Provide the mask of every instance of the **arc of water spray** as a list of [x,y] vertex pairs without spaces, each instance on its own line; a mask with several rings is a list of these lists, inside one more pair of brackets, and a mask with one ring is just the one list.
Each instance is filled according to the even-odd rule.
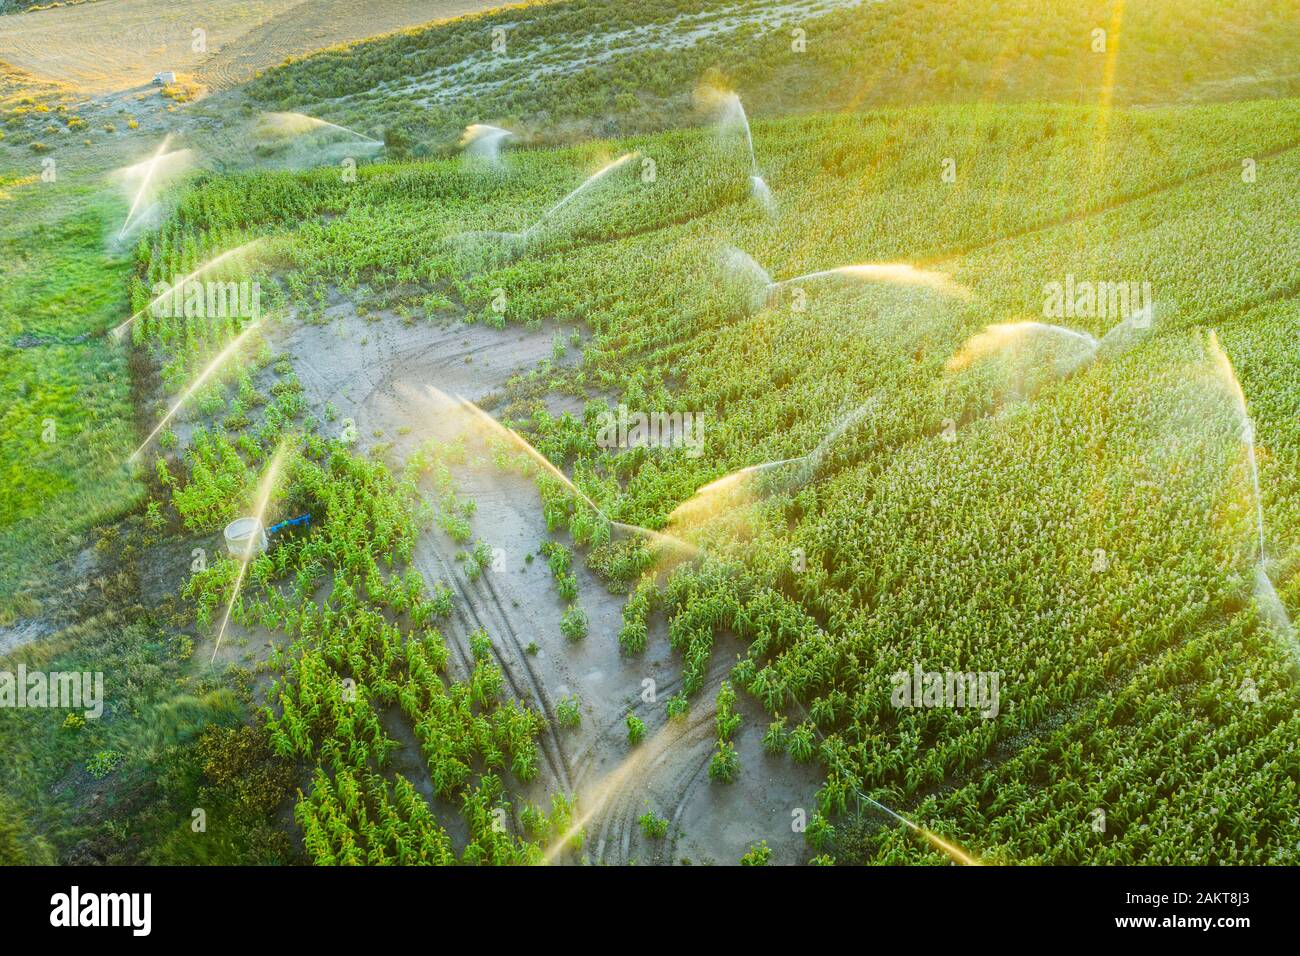
[[137,449],[128,457],[128,463],[134,463],[143,451],[210,376],[234,354],[248,337],[253,332],[260,326],[262,320],[254,320],[218,354],[183,393]]
[[1254,436],[1254,425],[1250,416],[1243,389],[1227,354],[1220,344],[1215,329],[1209,331],[1210,352],[1222,377],[1229,387],[1240,422],[1240,438],[1246,449],[1254,497],[1258,550],[1257,560],[1262,564],[1265,559],[1265,537],[1262,501]]
[[[626,757],[620,764],[600,781],[594,796],[582,802],[590,802],[590,808],[577,817],[552,845],[543,858],[545,864],[553,863],[562,853],[572,838],[582,831],[586,826],[606,805],[612,796],[619,792],[624,782],[638,772],[647,761],[657,759],[674,740],[661,744],[662,738],[674,728],[674,721],[667,721],[654,735]],[[969,866],[981,866],[980,861],[958,846],[900,814],[854,787],[857,796],[920,835],[955,862]],[[807,712],[797,699],[793,701],[807,716]],[[814,723],[814,733],[824,737]]]
[[[853,786],[854,793],[861,799],[869,803],[887,815],[903,824],[935,846],[956,862],[968,866],[982,866],[979,860],[949,841],[945,840],[927,828],[923,827],[863,792],[858,786]],[[815,721],[811,721],[807,710],[790,690],[790,699],[809,722],[814,734],[825,739]]]
[[1066,373],[1094,359],[1097,353],[1098,341],[1090,334],[1065,327],[1036,321],[1016,321],[991,324],[969,338],[962,346],[945,364],[947,371],[959,371],[987,356],[1006,351],[1032,336],[1049,336],[1078,343],[1083,346],[1083,354],[1065,368]]
[[[706,499],[725,491],[756,475],[788,465],[803,463],[815,469],[833,445],[854,425],[865,417],[878,404],[878,397],[874,395],[840,418],[808,454],[748,466],[714,480],[699,488],[671,512],[667,519],[669,527],[679,526],[694,513],[704,508]],[[805,478],[810,474],[808,470],[803,473]]]
[[529,236],[547,220],[571,202],[577,197],[607,175],[640,155],[639,151],[631,151],[608,163],[585,180],[577,187],[544,213],[529,227],[520,234],[525,239]]
[[967,866],[981,866],[981,862],[954,844],[942,838],[927,828],[923,827],[886,806],[882,803],[854,788],[858,796],[894,819],[902,823],[913,831],[920,835],[955,861]]
[[750,162],[750,172],[749,179],[751,187],[751,195],[769,212],[774,210],[774,202],[771,191],[762,176],[757,162],[751,129],[746,112],[738,94],[731,92],[723,97],[724,123],[728,112],[733,113],[741,125]]
[[1246,449],[1254,496],[1257,536],[1257,559],[1255,563],[1254,591],[1258,607],[1264,619],[1272,625],[1288,644],[1290,652],[1295,662],[1300,666],[1300,648],[1287,610],[1268,573],[1266,562],[1264,519],[1253,424],[1246,401],[1244,391],[1227,354],[1220,344],[1216,332],[1211,328],[1209,335],[1209,351],[1222,378],[1229,387],[1240,422],[1240,438]]
[[847,265],[817,271],[783,280],[772,282],[769,287],[772,291],[791,285],[836,277],[848,278],[902,285],[916,285],[928,287],[947,295],[965,299],[970,297],[970,290],[944,273],[918,268],[907,263],[890,262],[886,263],[868,263]]
[[[382,145],[382,141],[366,135],[354,130],[326,120],[300,113],[284,112],[272,112],[263,114],[268,119],[282,123],[287,127],[293,122],[301,122],[307,125],[301,130],[305,132],[306,128],[324,126],[343,132],[375,145]],[[288,130],[289,134],[294,131]]]
[[702,496],[720,491],[729,486],[743,480],[746,476],[760,473],[786,465],[806,460],[808,456],[795,457],[771,461],[745,467],[714,480],[696,490],[691,498]]
[[711,499],[741,484],[756,475],[786,465],[802,461],[808,456],[802,456],[752,465],[724,475],[705,484],[676,506],[666,519],[666,528],[679,530],[690,524],[699,525],[711,520],[714,515]]
[[438,401],[456,404],[465,413],[490,431],[506,438],[513,446],[527,455],[550,475],[559,481],[613,528],[629,533],[645,536],[658,543],[663,543],[686,551],[693,556],[700,552],[697,547],[676,537],[649,529],[612,520],[598,505],[557,467],[515,431],[503,425],[473,403],[461,396],[450,396],[434,386],[426,385],[430,395]]
[[476,230],[460,233],[459,238],[474,237],[492,239],[501,239],[522,243],[527,242],[534,232],[556,213],[609,173],[640,155],[638,150],[623,155],[609,163],[591,175],[576,188],[547,210],[531,225],[519,232],[483,230]]
[[[919,268],[903,262],[853,264],[820,270],[777,281],[750,255],[731,245],[722,245],[720,259],[723,268],[746,279],[768,296],[787,286],[837,277],[902,285],[917,285],[931,288],[943,294],[964,300],[972,298],[971,290],[941,272]],[[753,301],[756,306],[762,306],[762,293]]]
[[119,241],[123,238],[132,222],[153,178],[159,163],[165,154],[172,135],[167,133],[156,151],[147,163],[143,177],[127,216],[118,234]]
[[257,543],[264,532],[264,517],[270,498],[274,491],[279,472],[288,448],[287,441],[282,441],[269,463],[258,488],[258,496],[256,502],[254,516],[257,522],[255,532],[251,534],[240,558],[240,564],[233,589],[220,624],[210,664],[214,664],[231,616],[234,605],[239,595],[248,566],[257,547]]
[[176,281],[173,286],[154,298],[150,302],[112,330],[113,337],[119,341],[133,323],[152,309],[160,302],[172,293],[177,286],[181,287],[228,259],[237,255],[250,252],[262,243],[263,239],[255,239],[229,250],[202,264],[189,274]]
[[[699,504],[702,499],[742,480],[748,476],[789,464],[811,461],[815,463],[837,439],[876,405],[875,396],[842,418],[813,451],[807,455],[759,464],[741,469],[707,484],[699,489],[668,517],[671,525],[673,518],[689,511],[692,503]],[[965,865],[980,865],[979,861],[957,846],[888,807],[854,787],[854,791],[859,797],[920,835],[955,861]],[[792,702],[808,717],[807,709],[792,695]],[[813,722],[814,733],[824,737]],[[594,809],[584,820],[590,817]]]
[[511,131],[491,125],[474,123],[466,127],[459,144],[468,155],[482,156],[492,161],[498,161],[501,142],[514,135]]
[[618,765],[598,782],[594,791],[590,791],[581,801],[583,805],[589,805],[552,844],[543,857],[542,864],[549,865],[554,863],[574,837],[581,833],[591,820],[604,809],[612,797],[618,794],[626,781],[633,777],[647,762],[662,754],[667,744],[663,744],[664,736],[670,732],[673,722],[669,720],[651,737],[629,753]]

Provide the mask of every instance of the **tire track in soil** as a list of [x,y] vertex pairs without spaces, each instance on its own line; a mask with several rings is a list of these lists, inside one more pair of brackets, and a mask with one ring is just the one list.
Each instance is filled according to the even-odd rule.
[[[497,387],[528,361],[518,351],[508,363],[490,360],[493,348],[516,344],[513,335],[489,335],[482,328],[454,326],[426,329],[418,342],[409,340],[410,330],[363,326],[358,331],[372,340],[366,354],[350,359],[357,347],[352,338],[309,331],[284,343],[301,367],[304,385],[319,407],[332,400],[340,403],[340,415],[355,415],[367,436],[371,425],[417,424],[421,411],[405,409],[396,386],[403,381],[427,381],[472,396]],[[465,635],[480,627],[493,635],[492,653],[514,699],[534,707],[546,720],[538,741],[541,763],[552,786],[582,798],[582,783],[597,786],[610,761],[627,753],[622,727],[627,708],[608,711],[608,703],[598,708],[594,735],[562,739],[545,681],[572,680],[563,661],[575,659],[563,652],[555,662],[536,667],[520,640],[528,625],[506,603],[512,589],[485,574],[477,588],[456,568],[445,542],[434,534],[423,538],[412,563],[431,583],[442,579],[455,597],[454,622],[466,632],[451,639],[453,657],[468,674],[473,668]],[[672,837],[649,848],[658,862],[672,859],[709,764],[714,715],[711,699],[733,663],[720,644],[713,655],[691,719],[668,722],[661,707],[651,709],[637,695],[627,702],[653,729],[642,765],[603,800],[587,826],[597,862],[627,862],[637,845],[638,818],[648,795],[656,813],[671,819]],[[663,696],[678,692],[685,680],[677,660],[656,688]],[[489,509],[499,525],[514,499],[507,495]],[[588,741],[576,755],[571,751],[579,738]],[[356,389],[354,397],[339,399],[348,389]],[[484,360],[465,364],[466,356]],[[637,666],[623,659],[622,668]]]
[[484,587],[492,599],[490,606],[496,612],[501,624],[500,633],[506,634],[514,650],[514,655],[524,672],[535,693],[546,723],[546,728],[562,766],[563,772],[562,783],[567,794],[573,794],[573,776],[571,764],[557,730],[558,723],[543,684],[538,677],[528,654],[521,643],[507,610],[490,578],[492,572],[488,571],[481,578]]
[[[657,774],[670,773],[667,789],[674,795],[669,818],[672,826],[676,826],[694,790],[694,783],[711,758],[707,745],[712,738],[710,731],[714,721],[712,712],[678,730],[650,759],[650,763],[637,777],[637,783],[654,779]],[[636,802],[641,793],[631,782],[607,801],[597,847],[596,862],[605,862],[605,850],[611,845],[617,847],[619,853],[611,862],[624,865],[631,859],[631,839],[639,829],[639,812],[644,804]],[[682,751],[682,747],[689,747],[682,761],[685,766],[671,764]],[[704,754],[696,756],[697,747],[704,744]]]
[[[657,750],[641,760],[650,762],[629,777],[606,799],[595,816],[599,823],[595,861],[604,862],[607,847],[615,843],[622,853],[613,862],[626,863],[631,857],[631,838],[639,827],[638,817],[645,793],[653,788],[653,795],[661,801],[656,813],[669,811],[671,842],[668,846],[668,861],[676,846],[680,819],[693,794],[701,773],[712,758],[707,743],[713,736],[706,730],[714,725],[715,710],[711,705],[707,712],[687,722],[684,727],[660,712],[655,733],[639,746],[654,746]],[[714,696],[731,667],[722,654],[715,653],[705,680],[697,696],[706,701]],[[623,725],[623,718],[610,721],[584,753],[589,763],[591,752],[598,744],[610,744],[611,732]],[[679,670],[677,677],[656,690],[671,691],[682,684],[684,677]],[[668,772],[667,787],[661,787],[655,776]],[[632,711],[640,711],[645,703],[639,698]],[[617,747],[622,735],[614,732],[612,744]],[[705,745],[703,756],[694,756],[701,743]],[[672,735],[659,744],[660,735],[670,731]],[[666,802],[660,796],[660,790],[671,795]]]
[[689,802],[686,798],[687,794],[693,793],[700,781],[700,777],[709,765],[713,756],[707,752],[698,762],[694,770],[686,781],[684,787],[679,781],[678,786],[683,795],[675,807],[670,822],[667,837],[667,843],[663,856],[663,862],[671,864],[677,855],[677,846],[682,833],[682,814]]
[[[595,739],[582,748],[575,761],[575,773],[579,779],[588,771],[596,754],[594,752],[599,744],[603,743],[615,728],[624,726],[625,713],[608,720]],[[670,697],[683,684],[684,678],[680,671],[677,676],[657,685],[656,696],[660,693],[668,693]],[[644,702],[637,696],[637,703],[631,710],[639,710]]]
[[[495,642],[491,644],[493,657],[498,663],[515,699],[525,704],[538,707],[544,715],[540,749],[553,777],[567,794],[572,792],[569,764],[553,720],[553,713],[512,627],[494,591],[490,602],[478,601],[435,544],[428,552],[459,598],[455,605],[455,614],[469,631],[481,629],[489,633],[507,633],[513,649],[514,666],[503,655]],[[480,609],[493,607],[496,618],[505,626],[488,628]],[[532,691],[532,700],[521,691],[518,670],[522,670],[524,679]],[[429,562],[417,557],[414,563],[427,576]],[[466,652],[462,641],[455,641],[464,661]],[[465,664],[472,672],[472,664]]]

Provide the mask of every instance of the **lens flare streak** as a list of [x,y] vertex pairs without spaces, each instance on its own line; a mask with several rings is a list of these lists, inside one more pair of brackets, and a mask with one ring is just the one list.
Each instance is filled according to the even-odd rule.
[[220,367],[233,355],[253,331],[261,325],[260,320],[252,323],[226,346],[200,374],[190,386],[186,389],[144,441],[129,457],[128,462],[134,462],[145,449],[193,395],[207,380]]
[[282,442],[276,451],[268,465],[258,489],[258,494],[254,515],[257,522],[256,531],[251,535],[240,559],[240,565],[229,601],[226,607],[218,632],[210,664],[214,664],[231,616],[235,603],[239,596],[247,569],[265,527],[264,516],[275,487],[279,472],[283,463],[288,445]]
[[589,496],[580,489],[558,468],[521,436],[497,421],[473,403],[458,395],[453,398],[434,386],[427,385],[430,395],[437,401],[454,404],[486,431],[503,437],[535,462],[549,475],[555,478],[613,528],[628,534],[644,536],[658,543],[662,543],[684,551],[693,556],[700,553],[698,548],[678,538],[645,528],[612,520]]
[[[262,239],[255,239],[229,250],[202,264],[189,274],[176,281],[175,285],[181,287],[225,261],[235,256],[253,251],[262,243]],[[112,330],[113,337],[119,341],[132,324],[152,309],[167,296],[173,293],[170,287],[167,291],[157,296],[146,305]]]
[[123,238],[134,219],[157,169],[159,163],[165,154],[172,135],[167,133],[151,159],[147,161],[143,177],[127,216],[118,235],[119,240]]

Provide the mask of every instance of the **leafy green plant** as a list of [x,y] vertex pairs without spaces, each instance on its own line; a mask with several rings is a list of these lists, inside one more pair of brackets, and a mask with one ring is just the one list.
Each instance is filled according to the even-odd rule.
[[728,741],[718,741],[714,754],[710,761],[708,773],[711,780],[724,783],[731,783],[739,771],[739,758],[733,744]]
[[101,779],[112,773],[125,757],[116,751],[108,749],[99,751],[93,755],[86,765],[86,769],[89,774],[97,779]]
[[646,727],[643,721],[634,714],[629,712],[626,717],[625,721],[627,730],[628,744],[635,745],[641,742],[644,738],[646,731]]
[[756,844],[752,844],[747,851],[741,858],[740,866],[766,866],[770,864],[772,852],[764,839]]
[[638,823],[644,836],[649,839],[661,839],[666,836],[669,826],[669,821],[665,818],[658,817],[653,811],[649,810],[638,818]]
[[580,702],[576,696],[570,696],[559,701],[556,708],[556,717],[559,724],[564,727],[571,728],[577,728],[581,722]]
[[561,631],[565,638],[571,642],[578,641],[586,636],[588,629],[588,620],[585,611],[577,605],[571,605],[566,611],[561,620]]
[[720,743],[730,740],[741,723],[741,716],[735,712],[736,695],[729,681],[722,681],[716,700],[715,724],[717,737]]

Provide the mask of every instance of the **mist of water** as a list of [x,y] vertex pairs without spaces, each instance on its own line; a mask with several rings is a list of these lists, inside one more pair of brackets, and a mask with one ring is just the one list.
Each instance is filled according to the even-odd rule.
[[874,410],[878,403],[877,397],[873,396],[855,408],[836,422],[831,429],[806,458],[811,471],[815,471],[846,432],[864,419]]
[[168,151],[172,134],[167,134],[155,152],[146,160],[115,171],[111,177],[125,183],[129,189],[134,185],[131,204],[127,215],[117,235],[119,241],[125,238],[128,233],[145,222],[143,213],[151,207],[163,187],[192,164],[193,152],[188,149]]
[[762,176],[756,157],[751,129],[746,112],[740,98],[736,93],[711,90],[704,95],[716,104],[719,113],[718,128],[720,134],[727,135],[736,129],[742,135],[749,164],[749,179],[752,196],[767,213],[772,214],[777,210],[770,188]]
[[1131,348],[1151,332],[1155,323],[1155,311],[1154,304],[1149,302],[1142,309],[1132,313],[1116,324],[1103,335],[1098,344],[1097,354],[1114,356]]
[[306,133],[330,130],[341,132],[378,147],[382,142],[352,129],[318,118],[295,112],[270,112],[262,115],[261,127],[264,132],[283,137],[299,135]]
[[748,308],[752,311],[762,308],[767,301],[773,286],[772,278],[750,255],[733,246],[725,245],[720,248],[718,259],[725,284],[740,295],[745,301]]
[[1264,561],[1256,562],[1253,589],[1257,607],[1261,616],[1290,646],[1293,657],[1300,663],[1300,648],[1297,644],[1295,631],[1285,606],[1277,592],[1267,572]]
[[501,149],[505,140],[515,134],[507,130],[486,124],[472,124],[466,127],[459,144],[466,159],[480,162],[495,167],[501,164]]

